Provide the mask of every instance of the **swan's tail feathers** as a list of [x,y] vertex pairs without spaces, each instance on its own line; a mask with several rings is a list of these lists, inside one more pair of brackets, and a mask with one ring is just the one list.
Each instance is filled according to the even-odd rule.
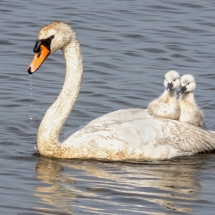
[[183,152],[183,155],[188,155],[195,154],[201,152],[206,152],[211,151],[215,149],[215,132],[209,132],[198,127],[197,126],[195,130],[193,129],[192,133],[187,129],[185,136],[190,137],[183,143],[179,144],[180,151]]

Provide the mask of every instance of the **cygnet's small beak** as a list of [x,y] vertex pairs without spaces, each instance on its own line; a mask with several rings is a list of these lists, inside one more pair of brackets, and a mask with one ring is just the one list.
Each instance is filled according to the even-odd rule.
[[168,83],[166,89],[168,91],[172,90],[173,86],[173,84],[172,83]]
[[186,86],[181,86],[180,90],[178,94],[179,96],[185,93],[187,89]]

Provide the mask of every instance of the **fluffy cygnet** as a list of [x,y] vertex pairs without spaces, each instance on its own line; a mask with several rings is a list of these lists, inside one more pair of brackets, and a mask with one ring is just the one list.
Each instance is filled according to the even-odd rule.
[[197,126],[203,126],[205,119],[204,115],[202,111],[198,106],[195,101],[194,94],[193,92],[196,87],[196,85],[195,80],[193,76],[189,74],[185,75],[184,74],[181,78],[181,86],[179,94],[180,95],[179,99],[179,103],[181,111],[179,119],[179,121],[184,122]]
[[180,108],[178,100],[177,101],[176,90],[179,86],[180,88],[180,76],[178,72],[173,70],[171,70],[165,74],[165,78],[164,82],[165,90],[162,95],[150,103],[149,102],[148,109],[148,113],[156,117],[166,118],[171,119],[178,120],[179,118],[180,112]]

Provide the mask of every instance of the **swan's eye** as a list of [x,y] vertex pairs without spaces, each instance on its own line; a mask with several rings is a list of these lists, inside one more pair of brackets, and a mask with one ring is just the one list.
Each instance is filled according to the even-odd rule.
[[191,83],[189,82],[186,84],[189,85]]
[[173,80],[176,81],[176,79]]

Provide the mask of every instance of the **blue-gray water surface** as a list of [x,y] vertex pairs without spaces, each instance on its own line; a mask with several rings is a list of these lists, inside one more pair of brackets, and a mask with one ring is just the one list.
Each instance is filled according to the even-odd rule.
[[1,82],[0,107],[0,214],[8,215],[15,214],[23,215],[46,214],[124,214],[214,214],[215,206],[215,153],[210,153],[178,158],[166,161],[135,163],[109,162],[51,159],[35,155],[36,134],[40,122],[45,112],[58,95],[62,86],[64,78],[65,63],[61,52],[59,51],[49,57],[39,70],[31,77],[26,73],[33,56],[33,49],[39,29],[50,22],[57,20],[65,21],[73,27],[81,44],[84,62],[84,74],[80,93],[77,102],[62,131],[62,136],[77,129],[85,123],[108,112],[119,109],[135,107],[140,108],[146,108],[149,101],[160,95],[164,89],[163,85],[164,75],[167,71],[173,69],[178,71],[182,75],[188,73],[195,75],[197,86],[195,94],[196,101],[205,113],[206,120],[205,129],[214,130],[215,98],[214,94],[215,86],[215,2],[211,0],[173,1],[169,0],[153,1],[131,0],[110,0],[106,1],[96,0],[87,1],[83,0],[75,1],[70,0],[34,1],[21,0],[17,1],[0,0],[0,19],[0,78]]

